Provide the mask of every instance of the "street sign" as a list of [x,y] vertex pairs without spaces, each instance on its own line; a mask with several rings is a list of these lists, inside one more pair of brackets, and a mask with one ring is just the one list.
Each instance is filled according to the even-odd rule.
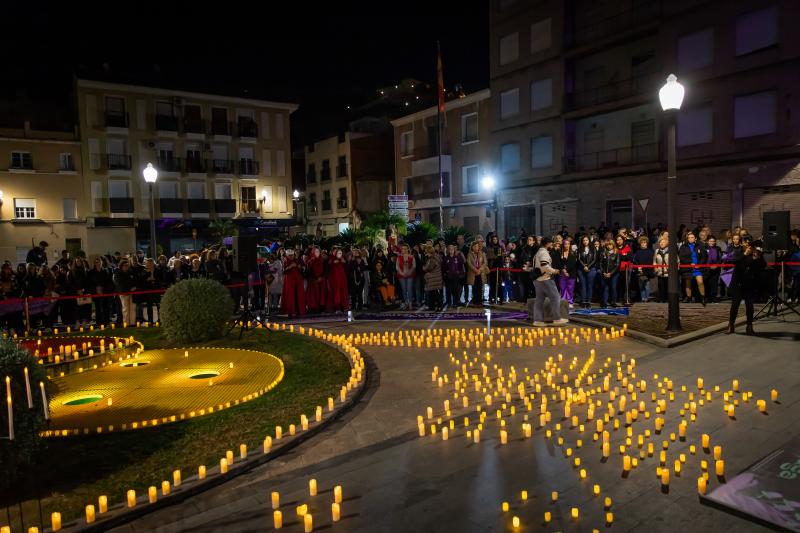
[[399,194],[397,195],[388,195],[388,201],[391,202],[407,202],[408,198],[407,194]]
[[392,215],[398,215],[402,217],[407,221],[408,219],[408,215],[409,203],[407,194],[399,194],[395,195],[387,195],[389,213]]
[[641,207],[643,212],[645,212],[647,211],[647,207],[649,203],[649,198],[642,198],[644,199],[639,199],[638,201]]

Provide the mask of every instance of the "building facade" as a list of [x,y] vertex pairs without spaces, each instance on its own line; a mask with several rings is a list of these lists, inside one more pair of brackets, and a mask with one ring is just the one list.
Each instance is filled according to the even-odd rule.
[[82,164],[80,143],[77,131],[49,131],[32,129],[29,120],[17,127],[0,128],[0,261],[10,261],[14,266],[25,261],[27,252],[41,241],[49,242],[48,255],[51,263],[59,258],[61,250],[76,252],[84,248],[86,241],[86,221],[87,206],[82,191]]
[[763,211],[791,210],[793,225],[800,223],[800,149],[800,97],[797,72],[800,65],[800,38],[790,24],[800,13],[800,5],[789,0],[732,0],[626,1],[494,0],[491,6],[491,150],[498,167],[501,226],[511,235],[522,227],[516,220],[521,205],[526,211],[525,230],[545,233],[606,223],[609,227],[666,223],[666,135],[668,123],[658,101],[658,91],[672,72],[686,88],[686,96],[677,118],[678,221],[689,226],[706,224],[716,231],[741,224],[760,234]]
[[208,234],[209,220],[232,219],[243,228],[268,230],[293,225],[294,213],[291,191],[290,115],[298,106],[291,104],[109,83],[81,79],[75,82],[82,157],[85,162],[81,189],[87,203],[87,236],[89,253],[106,253],[147,247],[149,242],[150,196],[141,172],[149,161],[160,171],[153,190],[158,244],[167,254],[177,249],[198,249]]
[[[486,89],[446,102],[442,131],[442,172],[443,180],[442,195],[444,226],[464,226],[474,235],[494,231],[497,220],[494,204],[495,191],[482,189],[481,183],[484,176],[494,176],[496,170],[492,158],[489,139],[490,123],[490,91]],[[433,107],[393,120],[394,134],[395,187],[398,194],[407,193],[409,200],[409,218],[426,221],[439,226],[439,208],[440,186],[437,128],[438,113],[437,106]]]
[[330,237],[346,229],[359,226],[365,216],[385,208],[388,194],[392,191],[393,180],[392,167],[392,136],[383,132],[385,124],[371,124],[365,119],[351,125],[350,131],[316,142],[305,147],[306,180],[305,205],[308,233]]

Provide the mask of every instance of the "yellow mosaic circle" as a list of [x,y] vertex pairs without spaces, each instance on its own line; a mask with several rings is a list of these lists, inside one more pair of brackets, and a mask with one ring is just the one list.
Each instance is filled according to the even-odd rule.
[[[51,380],[57,391],[50,400],[51,424],[44,436],[62,436],[130,430],[184,420],[212,413],[254,399],[275,387],[283,379],[284,367],[280,359],[268,353],[230,348],[181,348],[149,350],[87,373],[69,375]],[[90,402],[80,400],[97,396],[101,399]]]

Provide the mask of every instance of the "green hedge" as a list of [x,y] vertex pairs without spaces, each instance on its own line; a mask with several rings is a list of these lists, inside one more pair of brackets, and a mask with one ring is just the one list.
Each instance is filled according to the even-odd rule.
[[160,308],[161,323],[165,334],[170,341],[181,343],[193,343],[216,339],[224,334],[227,322],[231,317],[234,304],[227,288],[216,281],[207,279],[187,279],[176,284],[169,288],[162,298]]

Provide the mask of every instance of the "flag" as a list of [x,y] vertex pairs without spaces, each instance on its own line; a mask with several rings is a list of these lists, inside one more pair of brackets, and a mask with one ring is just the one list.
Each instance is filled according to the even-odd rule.
[[438,113],[445,113],[445,94],[443,78],[442,59],[441,55],[441,51],[438,41],[437,44],[437,81],[438,103]]

